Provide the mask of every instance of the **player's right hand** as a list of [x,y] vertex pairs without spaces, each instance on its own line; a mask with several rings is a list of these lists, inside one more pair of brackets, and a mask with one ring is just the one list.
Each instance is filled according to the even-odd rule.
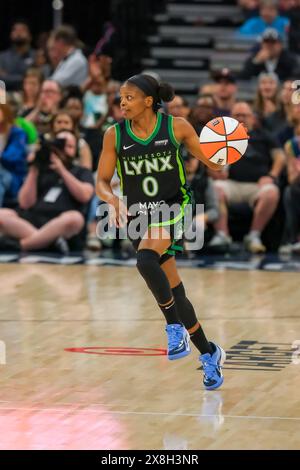
[[111,201],[110,200],[109,207],[109,226],[111,227],[114,225],[119,228],[121,227],[125,227],[127,223],[128,217],[128,212],[127,208],[121,199],[116,196],[115,195]]

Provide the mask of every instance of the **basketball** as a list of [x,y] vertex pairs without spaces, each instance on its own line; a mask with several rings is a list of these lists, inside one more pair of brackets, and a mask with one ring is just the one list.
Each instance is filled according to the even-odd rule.
[[208,122],[203,128],[199,137],[201,149],[205,157],[214,163],[221,165],[233,164],[239,160],[244,154],[248,145],[248,137],[246,129],[240,122],[233,118],[229,117],[217,117]]

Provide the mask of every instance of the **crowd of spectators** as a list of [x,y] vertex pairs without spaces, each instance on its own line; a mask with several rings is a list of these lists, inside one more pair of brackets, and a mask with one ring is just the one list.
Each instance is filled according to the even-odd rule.
[[[101,47],[94,54],[86,55],[73,27],[65,24],[41,38],[38,49],[32,48],[32,36],[27,22],[19,21],[12,26],[10,37],[12,47],[0,53],[0,79],[6,83],[6,104],[0,104],[0,250],[55,250],[64,253],[81,249],[102,250],[107,244],[96,237],[96,210],[98,203],[94,190],[94,178],[105,130],[112,124],[121,120],[118,77],[111,77],[112,57]],[[189,120],[198,134],[209,120],[217,116],[232,116],[247,125],[250,138],[246,153],[240,161],[221,172],[212,172],[188,154],[184,154],[188,184],[193,188],[196,203],[205,205],[204,214],[195,214],[194,224],[205,232],[205,248],[213,252],[232,250],[235,241],[243,241],[246,249],[254,254],[277,249],[284,253],[300,253],[300,96],[295,85],[299,68],[296,19],[299,14],[300,2],[296,0],[239,0],[245,15],[245,22],[236,34],[240,36],[256,35],[257,43],[238,76],[225,68],[213,74],[211,82],[202,86],[192,104],[182,96],[176,95],[163,111]],[[239,101],[239,80],[252,78],[257,78],[256,92],[250,102]],[[117,175],[113,181],[115,191],[120,190]],[[294,47],[289,47],[288,37],[292,37],[294,33]],[[107,246],[121,246],[118,241]]]

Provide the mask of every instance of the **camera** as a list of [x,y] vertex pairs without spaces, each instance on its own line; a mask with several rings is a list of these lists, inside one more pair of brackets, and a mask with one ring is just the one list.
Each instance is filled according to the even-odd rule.
[[35,153],[35,158],[32,163],[35,166],[40,170],[44,170],[48,169],[51,163],[50,159],[51,153],[54,153],[63,160],[62,156],[64,155],[64,150],[66,142],[66,139],[56,138],[52,140],[43,139],[40,146],[39,150]]

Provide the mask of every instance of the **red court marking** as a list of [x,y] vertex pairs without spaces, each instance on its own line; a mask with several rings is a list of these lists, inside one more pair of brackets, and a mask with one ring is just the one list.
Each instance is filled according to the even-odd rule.
[[166,349],[152,348],[126,348],[122,347],[122,348],[117,347],[111,348],[113,347],[80,347],[78,348],[65,348],[64,350],[68,352],[73,352],[89,354],[104,355],[110,355],[143,356],[162,356],[167,354]]

